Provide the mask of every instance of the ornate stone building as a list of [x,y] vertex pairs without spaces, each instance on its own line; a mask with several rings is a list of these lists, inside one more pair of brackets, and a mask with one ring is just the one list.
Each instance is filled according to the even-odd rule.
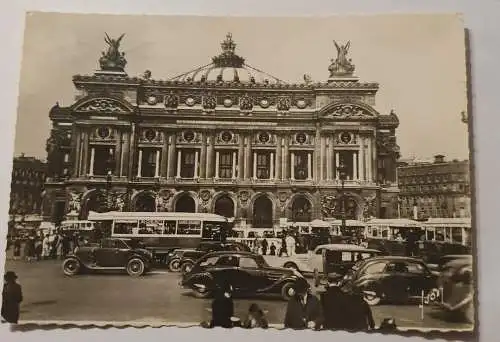
[[118,40],[106,38],[109,47],[99,60],[101,69],[91,76],[74,76],[73,82],[78,92],[75,102],[69,107],[54,106],[50,112],[53,128],[51,136],[50,160],[55,160],[57,166],[48,182],[44,208],[45,215],[53,218],[71,213],[84,218],[89,210],[168,211],[214,212],[235,218],[236,225],[257,228],[268,228],[279,225],[280,218],[296,221],[333,218],[341,215],[341,181],[339,175],[339,165],[345,165],[346,174],[344,198],[346,218],[360,218],[369,215],[383,217],[394,216],[397,205],[396,163],[399,155],[395,132],[399,122],[395,112],[383,116],[373,108],[379,84],[361,82],[353,75],[354,66],[347,56],[349,44],[337,46],[338,56],[329,67],[330,77],[324,82],[314,82],[305,74],[303,84],[289,84],[249,65],[235,51],[236,45],[229,33],[222,43],[222,52],[208,64],[167,80],[153,80],[149,71],[138,77],[129,77],[124,70],[126,59],[120,49],[121,36]]
[[445,161],[444,156],[438,154],[433,162],[416,162],[402,163],[398,168],[398,179],[400,191],[400,213],[401,217],[414,218],[417,213],[417,218],[440,217],[471,217],[471,196],[469,170],[469,161]]
[[22,155],[13,159],[10,199],[9,218],[9,223],[20,222],[35,221],[40,218],[42,199],[42,194],[47,171],[47,164],[44,162],[33,157],[27,157]]

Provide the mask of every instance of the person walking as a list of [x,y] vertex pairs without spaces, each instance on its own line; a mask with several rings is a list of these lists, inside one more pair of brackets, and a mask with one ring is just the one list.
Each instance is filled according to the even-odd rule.
[[276,245],[275,247],[274,242],[271,242],[270,248],[269,246],[270,251],[269,255],[274,256],[276,255]]
[[225,282],[220,285],[215,294],[215,297],[212,303],[212,319],[210,323],[210,327],[215,327],[232,328],[233,324],[231,319],[234,314],[234,305],[232,297],[232,288],[229,283]]
[[295,255],[296,243],[296,241],[294,237],[290,234],[285,238],[286,248],[288,256],[292,256]]
[[12,323],[17,324],[19,319],[20,311],[20,304],[23,299],[21,286],[16,282],[17,276],[13,271],[7,271],[4,276],[4,286],[2,294],[2,302],[1,315],[8,323]]
[[268,243],[266,238],[264,238],[261,243],[262,253],[262,255],[266,255],[267,253],[268,247]]
[[13,247],[13,259],[15,260],[19,260],[21,252],[21,239],[18,235],[16,238],[15,236]]
[[50,244],[49,235],[47,234],[43,237],[42,244],[42,259],[44,260],[48,259],[50,252]]
[[322,308],[319,300],[312,293],[308,284],[302,284],[295,287],[296,294],[289,300],[286,311],[284,322],[285,328],[298,329],[306,329],[306,328],[318,330],[321,329],[323,317]]
[[33,236],[29,236],[25,244],[24,255],[26,259],[26,261],[30,262],[34,259],[35,255],[35,239]]
[[42,238],[37,236],[35,238],[35,252],[36,260],[39,261],[42,259],[43,249],[43,245]]

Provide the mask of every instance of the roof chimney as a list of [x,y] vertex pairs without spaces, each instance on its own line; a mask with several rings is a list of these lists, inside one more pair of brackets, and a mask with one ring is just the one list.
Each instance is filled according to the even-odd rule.
[[445,161],[445,156],[443,155],[435,155],[434,158],[434,163],[444,163]]

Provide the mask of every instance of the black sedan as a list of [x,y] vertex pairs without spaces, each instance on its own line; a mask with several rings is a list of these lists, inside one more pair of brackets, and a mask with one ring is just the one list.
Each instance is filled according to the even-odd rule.
[[292,269],[276,268],[269,266],[261,255],[248,252],[226,251],[210,253],[199,259],[193,266],[189,272],[184,273],[180,284],[182,287],[192,289],[197,296],[203,298],[210,296],[219,284],[229,283],[236,294],[251,295],[268,293],[271,294],[280,294],[284,300],[289,300],[295,293],[296,286],[309,286],[306,279],[297,271]]
[[367,303],[371,305],[377,305],[381,300],[403,302],[413,299],[422,298],[422,293],[425,297],[432,291],[438,291],[436,288],[437,277],[430,271],[423,261],[414,258],[391,256],[383,256],[366,259],[358,262],[353,267],[346,275],[341,284],[364,292]]

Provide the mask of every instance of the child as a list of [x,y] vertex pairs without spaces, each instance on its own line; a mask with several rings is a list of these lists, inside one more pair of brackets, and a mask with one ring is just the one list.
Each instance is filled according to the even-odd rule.
[[247,319],[243,322],[243,327],[248,329],[253,328],[260,328],[267,329],[268,327],[268,323],[263,311],[257,304],[253,303],[250,307]]

